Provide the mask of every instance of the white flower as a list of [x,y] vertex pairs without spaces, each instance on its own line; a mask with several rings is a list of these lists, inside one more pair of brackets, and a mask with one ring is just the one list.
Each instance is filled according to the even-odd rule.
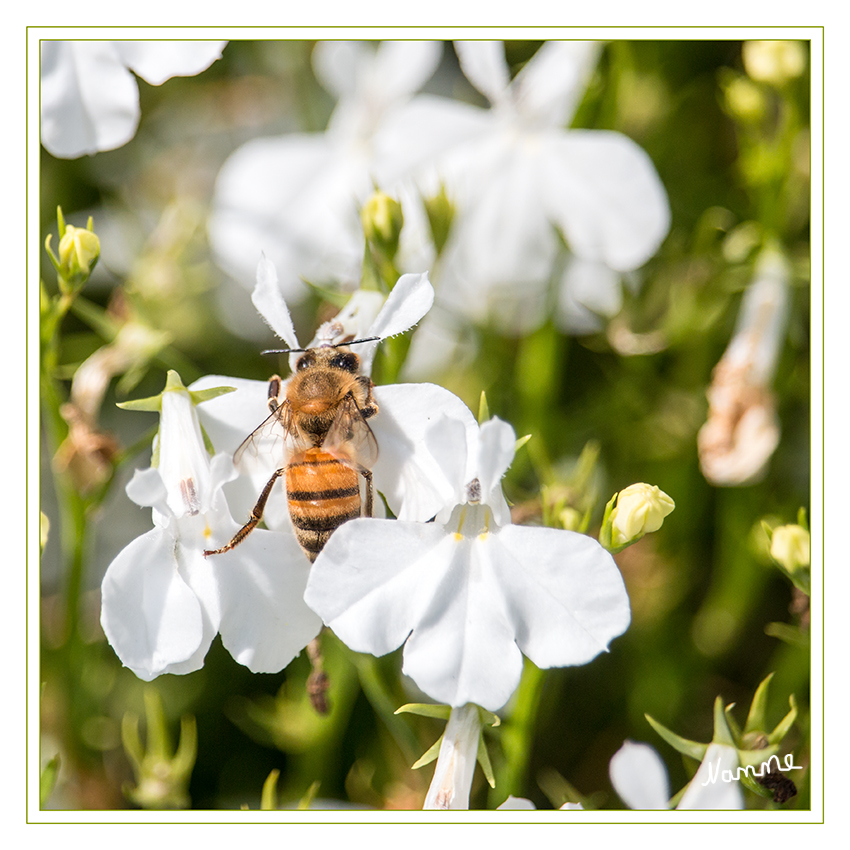
[[[387,134],[382,124],[433,74],[443,50],[438,41],[382,42],[376,52],[364,42],[336,41],[317,44],[312,59],[318,78],[339,100],[325,133],[293,133],[279,137],[254,139],[239,148],[225,163],[217,179],[209,228],[210,240],[220,266],[239,282],[250,279],[252,259],[265,250],[280,270],[286,296],[291,302],[302,299],[308,290],[299,283],[301,276],[313,282],[358,280],[364,247],[358,209],[377,186],[395,195],[394,183],[409,170],[417,143],[403,127]],[[417,239],[415,211],[401,197],[406,223],[402,233],[402,255],[410,239]]]
[[41,48],[41,141],[45,148],[56,157],[71,158],[117,148],[128,142],[135,134],[140,116],[138,85],[130,70],[153,85],[159,85],[174,76],[190,76],[200,73],[221,56],[226,41],[43,41]]
[[787,261],[777,252],[766,250],[758,260],[755,277],[742,300],[733,337],[713,373],[711,385],[707,391],[709,411],[707,420],[698,433],[697,442],[701,470],[708,481],[719,486],[738,486],[752,483],[763,477],[769,461],[779,442],[780,424],[771,385],[787,327],[790,271]]
[[627,593],[613,559],[594,539],[569,531],[514,526],[499,482],[514,456],[515,434],[508,424],[493,418],[478,429],[467,420],[441,415],[425,430],[421,440],[436,462],[431,488],[443,498],[434,523],[365,519],[353,519],[335,532],[314,565],[304,599],[351,649],[381,656],[404,644],[404,672],[435,701],[457,707],[473,702],[493,712],[506,703],[520,681],[523,652],[540,668],[584,664],[606,649],[609,641],[627,628],[630,617]]
[[598,53],[597,43],[558,40],[545,43],[511,81],[501,42],[455,42],[463,73],[491,103],[490,110],[419,97],[394,119],[422,134],[430,127],[452,145],[419,180],[429,196],[443,183],[456,208],[452,231],[441,261],[440,294],[469,317],[482,321],[493,318],[513,330],[526,330],[539,324],[547,311],[546,292],[562,255],[557,227],[572,253],[581,260],[609,267],[605,276],[595,275],[591,291],[583,291],[575,269],[565,268],[561,285],[564,324],[588,325],[587,311],[610,313],[619,307],[619,274],[641,267],[655,252],[669,229],[670,214],[666,194],[649,158],[637,144],[618,132],[565,129],[575,110]]
[[127,545],[111,563],[103,579],[101,622],[108,640],[122,662],[140,678],[148,681],[163,673],[187,673],[200,668],[216,632],[235,659],[255,672],[275,672],[285,667],[320,630],[322,621],[302,602],[309,564],[292,535],[269,531],[254,532],[225,562],[203,558],[203,549],[225,544],[239,527],[230,516],[221,487],[236,475],[229,455],[219,454],[209,460],[192,398],[173,371],[161,399],[161,421],[155,452],[156,466],[136,473],[126,489],[136,504],[153,507],[154,528]]
[[[615,790],[628,807],[635,810],[644,809],[669,809],[670,790],[666,767],[657,752],[650,745],[626,741],[610,761],[609,774]],[[713,743],[708,746],[700,766],[676,808],[680,810],[743,809],[744,803],[740,783],[735,777],[730,781],[723,778],[723,772],[728,771],[736,777],[739,762],[737,752],[733,747],[723,744]]]

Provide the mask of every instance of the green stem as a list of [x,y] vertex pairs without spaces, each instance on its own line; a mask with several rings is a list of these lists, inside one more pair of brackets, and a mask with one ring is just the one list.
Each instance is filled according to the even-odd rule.
[[526,782],[540,702],[540,696],[545,679],[545,672],[537,667],[526,659],[520,684],[517,692],[515,705],[509,720],[503,727],[501,738],[504,761],[496,771],[496,786],[490,793],[489,806],[493,808],[504,800],[508,795],[521,796]]

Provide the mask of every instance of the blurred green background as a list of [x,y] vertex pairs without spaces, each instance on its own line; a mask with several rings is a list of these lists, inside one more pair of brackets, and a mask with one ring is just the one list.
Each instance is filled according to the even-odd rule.
[[[801,714],[785,745],[807,767],[809,653],[806,616],[791,611],[792,586],[771,561],[762,524],[791,523],[809,503],[809,70],[779,86],[750,80],[743,65],[741,41],[653,41],[609,42],[573,125],[623,131],[648,152],[668,192],[672,211],[671,233],[646,268],[640,292],[627,294],[623,311],[599,334],[568,338],[549,323],[527,337],[505,337],[485,327],[469,327],[474,353],[431,379],[453,390],[476,412],[482,390],[492,412],[533,438],[519,453],[505,481],[505,493],[524,517],[539,518],[543,498],[592,509],[591,534],[610,495],[635,481],[655,483],[677,502],[662,529],[617,556],[632,601],[633,625],[603,656],[583,667],[544,672],[528,727],[505,712],[503,726],[487,736],[499,783],[492,793],[478,772],[470,805],[493,808],[512,792],[550,809],[567,782],[599,808],[621,807],[608,779],[608,760],[626,738],[650,742],[663,755],[676,792],[693,770],[648,726],[646,713],[687,738],[710,740],[713,702],[718,693],[744,713],[760,680],[774,670],[767,718],[773,728],[795,693]],[[147,686],[121,666],[99,628],[99,585],[108,563],[126,543],[150,527],[150,514],[132,504],[122,490],[135,468],[148,465],[156,417],[117,409],[114,402],[158,394],[167,368],[177,368],[186,384],[211,372],[264,380],[271,370],[255,343],[225,330],[215,306],[225,279],[211,259],[204,229],[215,177],[226,157],[248,138],[323,128],[334,104],[310,70],[311,41],[231,42],[207,72],[154,87],[140,80],[142,120],[135,138],[122,148],[75,160],[58,160],[41,149],[41,240],[56,230],[56,207],[77,227],[93,216],[103,256],[83,295],[117,328],[131,317],[170,335],[171,343],[129,381],[111,383],[98,423],[123,449],[87,502],[85,543],[77,576],[71,579],[74,542],[61,521],[52,467],[63,423],[44,424],[41,499],[50,527],[42,558],[42,764],[60,754],[58,777],[45,805],[53,808],[106,809],[134,806],[123,789],[137,784],[120,736],[125,714],[145,715],[144,691],[158,692],[169,731],[175,741],[181,715],[196,717],[198,750],[188,789],[193,809],[258,808],[264,780],[278,769],[278,804],[293,806],[310,793],[317,804],[420,809],[433,768],[409,769],[442,732],[441,722],[391,712],[405,702],[422,701],[400,676],[401,652],[376,660],[353,654],[330,635],[325,642],[326,664],[333,683],[333,711],[325,718],[312,713],[303,692],[310,665],[301,657],[277,675],[253,675],[215,641],[203,669],[187,676],[163,676]],[[777,238],[792,267],[792,314],[773,386],[783,435],[762,482],[742,487],[712,487],[700,472],[695,437],[707,414],[706,388],[730,337],[758,248],[768,232]],[[77,365],[110,340],[106,329],[77,312],[63,323],[60,356],[66,386]],[[448,43],[434,86],[478,103]],[[322,305],[315,295],[295,311],[296,328],[308,339]],[[534,53],[539,42],[508,42],[507,57],[516,70]],[[799,793],[784,808],[809,808],[807,770],[793,774]],[[502,741],[524,752],[528,763],[506,764]],[[583,452],[593,471],[577,484],[574,474]],[[765,632],[771,622],[790,625],[786,641]],[[41,277],[49,292],[56,279],[45,253]],[[749,795],[749,807],[777,806]]]

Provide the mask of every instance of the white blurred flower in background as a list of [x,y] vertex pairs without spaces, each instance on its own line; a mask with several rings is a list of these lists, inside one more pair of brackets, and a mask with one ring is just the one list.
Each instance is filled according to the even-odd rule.
[[[512,332],[525,332],[541,323],[551,309],[548,292],[553,285],[558,291],[557,315],[564,329],[582,332],[591,327],[594,313],[614,314],[621,304],[620,274],[639,268],[654,254],[669,230],[670,215],[666,192],[648,156],[635,142],[617,131],[567,129],[597,60],[600,44],[593,42],[547,41],[511,81],[502,42],[460,42],[454,44],[464,74],[491,103],[489,110],[445,101],[441,108],[434,98],[417,98],[395,118],[422,134],[436,128],[448,149],[439,154],[419,179],[424,196],[432,196],[443,184],[457,211],[436,279],[438,295],[474,321],[494,320]],[[573,266],[561,246],[562,236],[572,256],[587,265]]]
[[152,85],[159,85],[174,76],[193,76],[204,70],[220,57],[227,41],[43,41],[41,47],[41,142],[54,157],[70,159],[120,147],[132,139],[136,132],[140,117],[138,84],[131,71]]
[[[223,165],[217,180],[209,224],[210,241],[219,266],[241,284],[249,287],[257,257],[264,252],[278,269],[285,298],[291,303],[299,302],[308,292],[299,279],[352,286],[359,280],[364,248],[359,209],[376,185],[388,192],[419,157],[417,144],[405,127],[384,133],[384,121],[431,77],[442,56],[442,44],[430,41],[382,42],[375,51],[367,42],[337,41],[316,44],[312,62],[319,81],[339,99],[325,131],[254,139],[237,149]],[[400,250],[403,256],[417,233],[414,205],[404,204],[405,225]],[[421,263],[410,271],[423,271],[428,265]]]
[[[631,810],[665,810],[670,808],[670,788],[666,767],[657,752],[647,744],[626,741],[611,759],[609,767],[610,779],[617,793]],[[744,808],[743,792],[737,778],[727,781],[722,777],[725,770],[736,776],[740,762],[735,747],[712,742],[707,748],[703,760],[676,807],[679,810],[731,810]]]

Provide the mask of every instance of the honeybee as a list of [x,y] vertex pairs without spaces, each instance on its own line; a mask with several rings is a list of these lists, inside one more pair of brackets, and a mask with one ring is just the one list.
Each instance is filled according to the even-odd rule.
[[[373,514],[372,468],[378,456],[377,442],[367,421],[378,413],[371,378],[360,373],[360,359],[349,346],[379,339],[379,337],[323,344],[311,349],[289,349],[275,353],[301,353],[281,401],[282,381],[276,375],[269,382],[269,416],[243,443],[233,456],[237,466],[247,450],[257,453],[270,442],[283,441],[285,463],[274,472],[260,495],[249,520],[223,548],[203,551],[205,556],[224,553],[238,545],[260,522],[268,499],[278,478],[284,477],[290,517],[299,543],[309,560],[313,562],[333,532],[347,520]],[[361,495],[360,476],[365,482],[365,504]]]

